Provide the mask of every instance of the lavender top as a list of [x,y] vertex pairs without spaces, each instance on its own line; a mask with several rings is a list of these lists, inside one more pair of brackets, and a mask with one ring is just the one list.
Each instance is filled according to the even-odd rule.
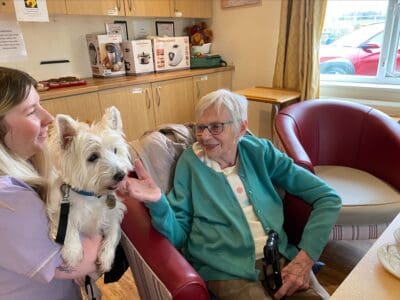
[[72,280],[62,280],[54,279],[55,270],[62,262],[60,255],[60,246],[49,238],[49,227],[44,204],[35,191],[23,182],[8,176],[0,176],[0,300],[4,299],[21,300],[30,299],[34,300],[51,299],[81,299],[79,288]]

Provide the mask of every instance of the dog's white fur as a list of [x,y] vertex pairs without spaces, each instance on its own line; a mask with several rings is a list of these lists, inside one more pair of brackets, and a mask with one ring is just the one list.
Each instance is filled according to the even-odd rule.
[[[80,238],[80,233],[90,236],[100,232],[104,237],[98,257],[99,268],[102,273],[111,269],[115,254],[115,250],[120,238],[120,225],[126,207],[114,192],[120,180],[132,169],[129,150],[122,129],[122,123],[119,111],[114,107],[110,107],[106,111],[100,122],[90,125],[76,121],[66,115],[57,115],[49,139],[49,154],[54,167],[56,176],[49,190],[47,205],[47,210],[50,220],[50,235],[55,238],[59,221],[60,207],[62,196],[60,187],[64,182],[76,190],[92,192],[97,196],[83,196],[71,189],[69,198],[70,204],[70,209],[65,240],[61,252],[63,259],[67,266],[73,268],[80,262],[83,256],[83,250]],[[109,194],[116,196],[116,206],[110,210],[106,203],[106,199]]]

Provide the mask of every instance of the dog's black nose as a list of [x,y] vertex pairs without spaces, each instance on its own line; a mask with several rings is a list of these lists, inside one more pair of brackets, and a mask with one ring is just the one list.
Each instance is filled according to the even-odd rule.
[[114,180],[118,182],[123,180],[126,175],[126,173],[122,171],[118,171],[113,177],[113,181]]

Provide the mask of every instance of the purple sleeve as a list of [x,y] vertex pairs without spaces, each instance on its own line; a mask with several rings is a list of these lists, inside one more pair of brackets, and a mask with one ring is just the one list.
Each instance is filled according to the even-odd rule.
[[56,267],[60,265],[62,261],[59,254],[60,246],[50,239],[49,234],[49,226],[44,204],[35,191],[23,183],[9,177],[0,177],[0,237],[1,241],[0,254],[0,267],[42,282],[50,282],[53,278]]

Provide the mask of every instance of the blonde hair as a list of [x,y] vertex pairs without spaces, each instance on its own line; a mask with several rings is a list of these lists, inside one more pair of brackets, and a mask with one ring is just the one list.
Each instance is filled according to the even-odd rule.
[[8,130],[7,125],[4,121],[4,117],[12,108],[21,103],[27,98],[31,89],[36,87],[36,81],[29,75],[23,71],[2,67],[0,67],[0,175],[10,176],[25,182],[37,191],[41,198],[45,199],[48,186],[48,176],[47,155],[43,152],[38,153],[28,160],[23,159],[16,154],[11,152],[4,142],[4,137]]

